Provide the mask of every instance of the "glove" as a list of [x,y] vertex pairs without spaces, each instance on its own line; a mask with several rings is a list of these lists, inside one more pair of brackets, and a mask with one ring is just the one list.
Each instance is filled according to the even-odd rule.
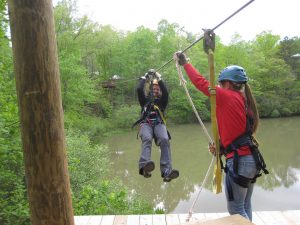
[[146,78],[146,79],[153,80],[156,76],[156,71],[153,69],[151,69],[145,74]]
[[210,29],[203,29],[204,31],[204,36],[203,45],[204,51],[207,53],[205,54],[209,54],[209,50],[210,48],[213,52],[215,49],[215,33]]
[[160,81],[161,79],[161,74],[157,72],[155,74],[157,80]]
[[175,60],[177,60],[179,64],[180,65],[182,66],[186,64],[188,61],[184,53],[180,52],[176,52],[174,56]]
[[145,73],[145,75],[140,77],[140,79],[146,79],[147,73]]

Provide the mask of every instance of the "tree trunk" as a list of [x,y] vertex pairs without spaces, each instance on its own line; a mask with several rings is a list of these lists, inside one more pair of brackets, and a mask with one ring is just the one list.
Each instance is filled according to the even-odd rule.
[[60,84],[60,80],[54,24],[52,0],[8,0],[10,22],[14,60],[14,65],[19,107],[24,158],[27,185],[31,217],[31,221],[33,225],[73,225],[74,221],[71,198],[69,177],[67,165],[62,106]]

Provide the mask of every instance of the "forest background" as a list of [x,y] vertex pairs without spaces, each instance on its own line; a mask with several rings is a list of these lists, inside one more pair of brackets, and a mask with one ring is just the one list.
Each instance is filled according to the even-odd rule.
[[[163,210],[154,210],[150,202],[145,202],[141,196],[131,194],[123,184],[109,177],[109,171],[113,169],[110,160],[110,152],[103,139],[109,135],[131,129],[132,124],[138,119],[140,110],[135,90],[138,79],[152,68],[158,68],[171,58],[174,52],[183,49],[199,38],[194,34],[183,29],[179,24],[161,20],[154,31],[142,26],[131,32],[119,31],[110,26],[102,26],[85,16],[77,17],[75,1],[63,0],[54,7],[57,44],[59,61],[69,168],[73,200],[74,215],[109,214],[130,214],[161,213]],[[218,35],[216,39],[215,62],[217,72],[231,64],[241,65],[246,69],[252,89],[257,101],[260,114],[262,118],[296,116],[300,116],[300,37],[283,37],[266,31],[259,34],[251,41],[243,41],[237,32],[228,45],[222,44]],[[0,4],[0,170],[0,224],[30,224],[22,148],[20,137],[18,107],[13,66],[12,50],[9,33],[9,24],[6,1],[2,0]],[[175,64],[171,63],[160,72],[167,85],[170,95],[169,105],[166,113],[169,124],[192,123],[197,120],[183,90],[180,86]],[[202,48],[202,43],[200,42],[186,53],[193,64],[204,76],[208,76],[208,66],[207,57]],[[200,93],[188,82],[187,84],[196,107],[204,121],[210,121],[209,100]]]

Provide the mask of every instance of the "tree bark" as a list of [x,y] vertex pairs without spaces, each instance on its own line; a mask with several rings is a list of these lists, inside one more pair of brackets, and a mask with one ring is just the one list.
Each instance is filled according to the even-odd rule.
[[67,164],[63,117],[60,83],[60,81],[54,23],[52,0],[8,0],[8,4],[14,61],[14,65],[20,116],[23,150],[28,194],[31,217],[31,221],[33,225],[74,225],[74,221],[70,189],[70,184]]

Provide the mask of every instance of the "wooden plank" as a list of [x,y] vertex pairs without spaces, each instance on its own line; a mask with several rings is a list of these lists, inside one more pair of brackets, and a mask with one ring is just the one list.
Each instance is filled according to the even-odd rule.
[[289,210],[289,213],[293,215],[294,215],[295,219],[298,221],[300,221],[300,210]]
[[114,220],[115,216],[113,215],[103,215],[101,222],[101,224],[99,225],[113,225]]
[[153,215],[152,219],[153,225],[166,225],[166,216],[163,214],[156,214],[154,215]]
[[207,221],[207,220],[204,213],[193,213],[192,216],[189,221],[192,222],[198,221],[199,222],[203,222]]
[[265,224],[272,225],[281,225],[274,219],[276,218],[272,217],[268,211],[259,211],[261,212],[257,212],[257,213],[264,222]]
[[204,213],[206,219],[210,220],[219,218],[217,214],[218,213]]
[[238,214],[235,214],[235,215],[223,217],[223,218],[214,219],[201,223],[195,223],[195,225],[234,225],[238,224],[239,225],[255,225],[247,219]]
[[92,217],[91,215],[88,221],[87,225],[100,225],[101,224],[102,216],[93,215]]
[[282,211],[282,215],[288,220],[290,224],[296,225],[300,225],[300,213],[296,211],[300,211],[298,210],[294,211]]
[[152,215],[140,215],[140,225],[152,225],[153,224],[152,221]]
[[127,225],[127,216],[123,215],[116,215],[114,221],[113,225]]
[[188,218],[188,214],[178,214],[180,224],[182,224],[186,223]]
[[218,218],[222,218],[230,215],[229,214],[228,212],[224,212],[222,213],[216,213],[218,217]]
[[280,225],[289,225],[290,223],[284,216],[282,213],[283,212],[277,211],[268,211],[268,215],[269,213],[271,217],[272,216]]
[[140,216],[138,215],[128,215],[127,218],[127,225],[136,225],[140,224]]
[[263,220],[262,220],[260,215],[257,214],[257,212],[252,212],[252,222],[257,225],[266,225]]
[[[223,218],[228,217],[228,213],[194,213],[190,219],[188,223],[186,221],[188,214],[166,214],[144,215],[121,215],[113,216],[115,215],[94,216],[96,215],[88,216],[74,216],[75,225],[166,225],[185,224],[200,224],[208,222],[214,220],[214,222],[218,218]],[[252,213],[253,217],[252,222],[257,225],[300,225],[300,210],[293,210],[289,211],[257,211]]]
[[166,224],[169,225],[179,224],[180,223],[179,218],[177,214],[166,214]]
[[74,219],[75,225],[86,225],[88,221],[89,217],[90,216],[74,216]]

